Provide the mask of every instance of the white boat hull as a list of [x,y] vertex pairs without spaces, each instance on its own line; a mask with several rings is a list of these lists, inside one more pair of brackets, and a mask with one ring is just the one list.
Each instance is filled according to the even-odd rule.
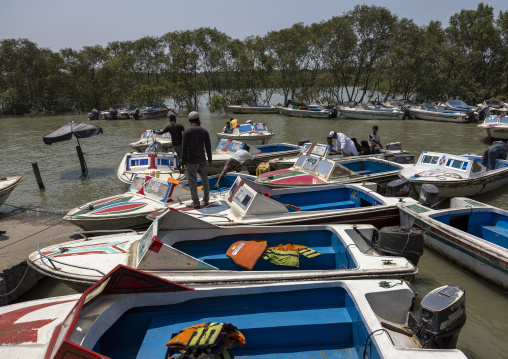
[[465,116],[465,114],[459,113],[442,113],[433,111],[429,111],[417,109],[413,109],[409,111],[418,119],[433,121],[444,122],[465,123],[469,123]]

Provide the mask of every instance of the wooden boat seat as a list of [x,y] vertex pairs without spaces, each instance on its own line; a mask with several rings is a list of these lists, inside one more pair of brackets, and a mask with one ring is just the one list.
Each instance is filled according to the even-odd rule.
[[356,207],[355,202],[351,201],[339,201],[341,202],[336,202],[324,203],[312,205],[302,205],[298,207],[303,211],[324,210],[341,209],[350,208],[354,208]]
[[228,322],[233,324],[245,335],[246,343],[242,348],[236,347],[230,351],[238,357],[261,358],[280,358],[282,353],[297,353],[296,357],[308,357],[300,354],[309,351],[309,354],[316,354],[316,348],[324,349],[330,352],[330,357],[337,358],[350,358],[351,352],[344,349],[353,347],[353,329],[352,320],[346,308],[310,308],[306,310],[291,310],[291,306],[272,312],[258,312],[255,308],[251,309],[247,313],[231,308],[225,311],[204,313],[182,312],[178,314],[155,316],[152,319],[136,358],[163,358],[166,350],[166,342],[183,328],[199,323],[210,322]]
[[[311,248],[323,254],[322,255],[314,258],[307,258],[303,256],[300,256],[300,265],[298,268],[292,267],[279,266],[268,261],[260,258],[252,270],[256,271],[271,271],[275,270],[282,271],[288,270],[292,271],[297,270],[325,270],[336,269],[336,253],[332,247],[313,247]],[[236,270],[240,271],[247,270],[237,265],[237,264],[224,253],[222,254],[208,255],[199,257],[200,260],[222,270]]]
[[508,223],[503,221],[498,221],[495,226],[482,226],[482,235],[483,239],[492,243],[500,246],[504,248],[508,248]]

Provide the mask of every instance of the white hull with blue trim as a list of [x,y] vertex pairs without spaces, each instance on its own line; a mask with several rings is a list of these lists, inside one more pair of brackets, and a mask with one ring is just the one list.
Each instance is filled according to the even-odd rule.
[[452,199],[449,209],[432,210],[419,204],[399,204],[402,225],[420,228],[424,230],[424,243],[453,261],[506,290],[508,290],[508,211],[504,210],[466,198],[457,197]]
[[440,197],[449,197],[472,196],[494,190],[508,183],[508,161],[497,159],[495,165],[495,169],[490,170],[481,164],[481,156],[475,155],[455,155],[443,153],[423,151],[416,164],[402,169],[399,174],[400,177],[409,180],[410,185],[415,193],[420,193],[423,184],[430,184],[434,185],[438,188]]

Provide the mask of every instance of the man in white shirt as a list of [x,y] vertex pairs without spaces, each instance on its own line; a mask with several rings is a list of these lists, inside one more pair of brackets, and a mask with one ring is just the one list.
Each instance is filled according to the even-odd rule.
[[249,152],[250,148],[246,143],[244,149],[240,149],[236,151],[226,163],[224,168],[219,177],[213,189],[218,188],[220,181],[225,174],[234,170],[240,170],[243,164],[246,160],[256,158],[251,154]]
[[334,131],[330,131],[329,137],[331,137],[336,140],[336,144],[338,149],[342,149],[342,152],[344,156],[357,156],[358,152],[355,145],[351,139],[344,134],[342,133],[338,133]]

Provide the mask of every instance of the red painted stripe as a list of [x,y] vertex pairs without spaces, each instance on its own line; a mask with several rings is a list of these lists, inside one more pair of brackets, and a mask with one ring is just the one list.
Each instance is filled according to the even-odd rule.
[[272,183],[281,184],[296,185],[301,184],[310,185],[314,185],[326,183],[326,181],[316,176],[308,175],[296,175],[298,176],[287,177],[279,179],[273,180],[272,179]]
[[127,203],[123,204],[115,205],[113,207],[109,207],[101,210],[95,211],[92,214],[96,215],[97,214],[111,213],[120,212],[128,210],[138,209],[143,207],[147,205],[146,203]]

